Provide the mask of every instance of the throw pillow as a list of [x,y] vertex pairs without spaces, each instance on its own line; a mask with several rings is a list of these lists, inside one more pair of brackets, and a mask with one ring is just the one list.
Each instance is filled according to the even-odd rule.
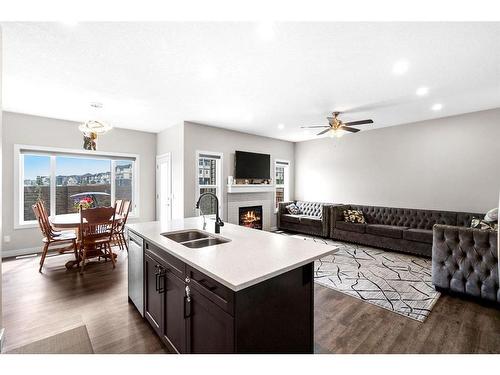
[[488,221],[478,218],[474,217],[471,221],[471,228],[473,228],[485,230],[497,230],[498,228],[498,224]]
[[364,216],[362,211],[358,210],[344,210],[343,212],[344,216],[344,220],[345,222],[358,223],[366,223]]
[[290,214],[295,215],[297,215],[301,213],[301,210],[293,203],[287,206],[286,207],[286,208]]
[[485,214],[484,220],[492,222],[497,222],[498,220],[498,208],[495,208],[490,210]]

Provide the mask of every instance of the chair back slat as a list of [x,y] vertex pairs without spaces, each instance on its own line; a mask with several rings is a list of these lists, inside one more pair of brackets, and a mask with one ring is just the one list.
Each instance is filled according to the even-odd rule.
[[43,223],[42,214],[40,211],[40,208],[37,202],[36,204],[32,205],[32,209],[34,213],[43,236],[47,238],[51,237],[50,236],[50,232],[48,232],[44,222]]
[[121,215],[123,208],[123,200],[119,199],[115,201],[115,210],[116,214],[120,214]]
[[131,201],[127,200],[123,202],[122,213],[121,212],[122,218],[122,224],[125,225],[128,218],[131,206]]

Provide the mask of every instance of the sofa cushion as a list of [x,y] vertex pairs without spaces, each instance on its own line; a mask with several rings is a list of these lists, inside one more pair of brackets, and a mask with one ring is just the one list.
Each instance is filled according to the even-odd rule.
[[296,201],[296,206],[300,209],[301,213],[302,214],[308,216],[313,216],[317,217],[321,219],[322,218],[323,204],[324,203],[314,202]]
[[497,222],[487,221],[483,219],[474,217],[475,218],[472,218],[470,227],[473,228],[485,230],[497,230],[498,226]]
[[300,219],[302,215],[283,214],[282,214],[280,218],[281,222],[297,223],[297,224],[300,223]]
[[335,228],[341,230],[359,233],[365,233],[366,229],[366,224],[362,223],[354,223],[341,221],[337,221],[335,225]]
[[302,213],[300,209],[294,203],[290,203],[292,204],[286,206],[286,208],[289,214],[294,215],[298,215]]
[[363,213],[361,210],[344,210],[343,212],[344,220],[345,222],[356,223],[366,223]]
[[307,216],[303,215],[301,216],[300,217],[300,223],[305,225],[314,226],[320,226],[322,225],[322,221],[319,217],[311,216]]
[[418,229],[410,228],[410,229],[403,231],[403,239],[411,241],[427,243],[432,244],[433,240],[433,235],[432,230]]
[[378,224],[366,224],[366,233],[386,237],[396,238],[398,239],[402,238],[403,231],[408,229],[408,227],[395,226]]

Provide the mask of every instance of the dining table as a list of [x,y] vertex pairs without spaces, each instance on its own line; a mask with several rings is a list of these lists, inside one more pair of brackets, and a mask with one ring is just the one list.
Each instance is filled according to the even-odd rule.
[[[62,214],[50,216],[49,220],[52,226],[56,229],[74,229],[76,233],[77,237],[77,243],[79,244],[81,239],[79,235],[79,229],[81,221],[80,213],[71,213],[67,214]],[[74,267],[79,265],[80,261],[79,256],[73,261],[68,261],[65,265],[68,270]],[[115,221],[120,221],[124,218],[119,214],[115,214]],[[114,258],[118,255],[116,253],[112,253]],[[106,255],[104,254],[101,256],[106,257]]]

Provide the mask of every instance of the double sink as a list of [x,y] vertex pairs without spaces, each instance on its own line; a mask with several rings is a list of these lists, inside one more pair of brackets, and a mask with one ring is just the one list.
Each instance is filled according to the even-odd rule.
[[186,247],[196,249],[226,243],[230,241],[229,239],[214,236],[206,232],[199,230],[183,230],[179,231],[162,233],[161,235],[169,239],[179,243]]

